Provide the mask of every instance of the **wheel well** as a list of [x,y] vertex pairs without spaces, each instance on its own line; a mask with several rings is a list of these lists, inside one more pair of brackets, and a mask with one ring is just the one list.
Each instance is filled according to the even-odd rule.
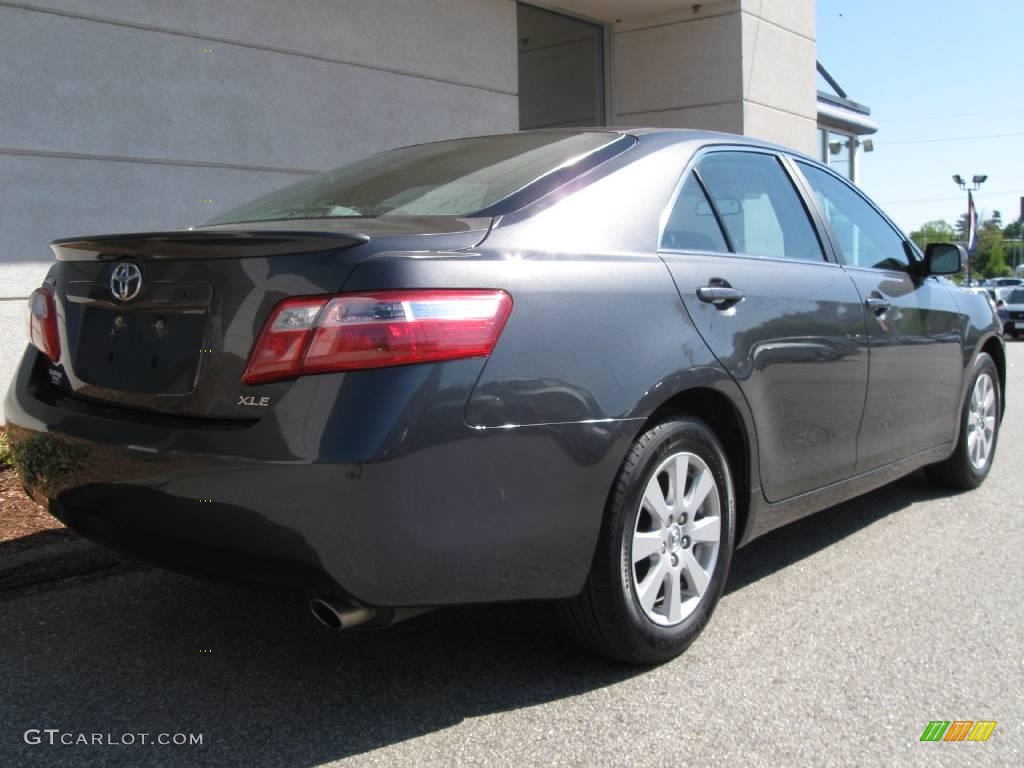
[[728,458],[735,486],[737,522],[736,543],[743,540],[748,519],[750,496],[750,445],[742,419],[734,404],[724,395],[712,389],[697,388],[678,393],[657,408],[647,420],[641,430],[641,434],[657,422],[671,415],[687,414],[701,419],[709,425],[721,442]]
[[997,369],[1000,382],[1000,389],[1002,405],[1002,410],[1005,411],[1006,398],[1005,396],[1006,374],[1006,367],[1005,350],[1002,343],[996,337],[990,337],[982,347],[981,351],[990,355],[995,363]]

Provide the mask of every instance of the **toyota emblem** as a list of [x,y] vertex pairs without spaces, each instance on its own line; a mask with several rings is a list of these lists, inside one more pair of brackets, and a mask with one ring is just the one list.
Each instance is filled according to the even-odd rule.
[[132,262],[121,262],[115,266],[111,276],[110,289],[114,298],[125,302],[130,301],[138,295],[142,286],[142,277],[140,268]]

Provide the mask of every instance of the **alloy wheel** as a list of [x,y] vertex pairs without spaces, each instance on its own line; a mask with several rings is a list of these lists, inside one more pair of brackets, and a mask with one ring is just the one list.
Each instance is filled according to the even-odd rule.
[[968,456],[973,467],[977,470],[983,470],[989,459],[994,442],[996,425],[996,395],[993,381],[989,373],[983,373],[976,379],[970,400],[967,421],[967,442]]
[[630,550],[630,573],[639,606],[649,620],[661,626],[677,625],[693,613],[708,589],[718,557],[721,538],[721,501],[714,475],[707,463],[694,453],[679,452],[663,460],[649,480],[635,520]]

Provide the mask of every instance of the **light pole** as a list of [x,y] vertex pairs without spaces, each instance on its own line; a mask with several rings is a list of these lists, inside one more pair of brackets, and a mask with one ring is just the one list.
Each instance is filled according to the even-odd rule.
[[[968,223],[967,274],[967,285],[971,285],[971,251],[970,232],[972,224],[972,205],[971,192],[979,190],[981,184],[987,180],[987,175],[974,175],[969,183],[959,173],[952,177],[955,184],[957,184],[961,190],[968,192]],[[977,236],[976,225],[975,227],[975,239]]]

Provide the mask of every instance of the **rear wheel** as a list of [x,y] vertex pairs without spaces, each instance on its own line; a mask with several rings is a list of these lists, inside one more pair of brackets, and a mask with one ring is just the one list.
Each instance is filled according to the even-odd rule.
[[704,628],[723,590],[731,561],[735,531],[735,504],[732,480],[725,454],[716,436],[706,424],[694,418],[680,417],[664,421],[645,432],[635,443],[621,469],[608,504],[592,568],[582,593],[562,605],[561,614],[570,634],[585,647],[619,660],[641,664],[662,662],[681,654]]
[[961,415],[960,435],[954,453],[946,460],[926,468],[929,478],[938,484],[958,490],[969,490],[977,487],[983,482],[990,470],[996,447],[1000,423],[1001,401],[998,371],[991,357],[985,353],[980,353],[975,363],[973,378]]

